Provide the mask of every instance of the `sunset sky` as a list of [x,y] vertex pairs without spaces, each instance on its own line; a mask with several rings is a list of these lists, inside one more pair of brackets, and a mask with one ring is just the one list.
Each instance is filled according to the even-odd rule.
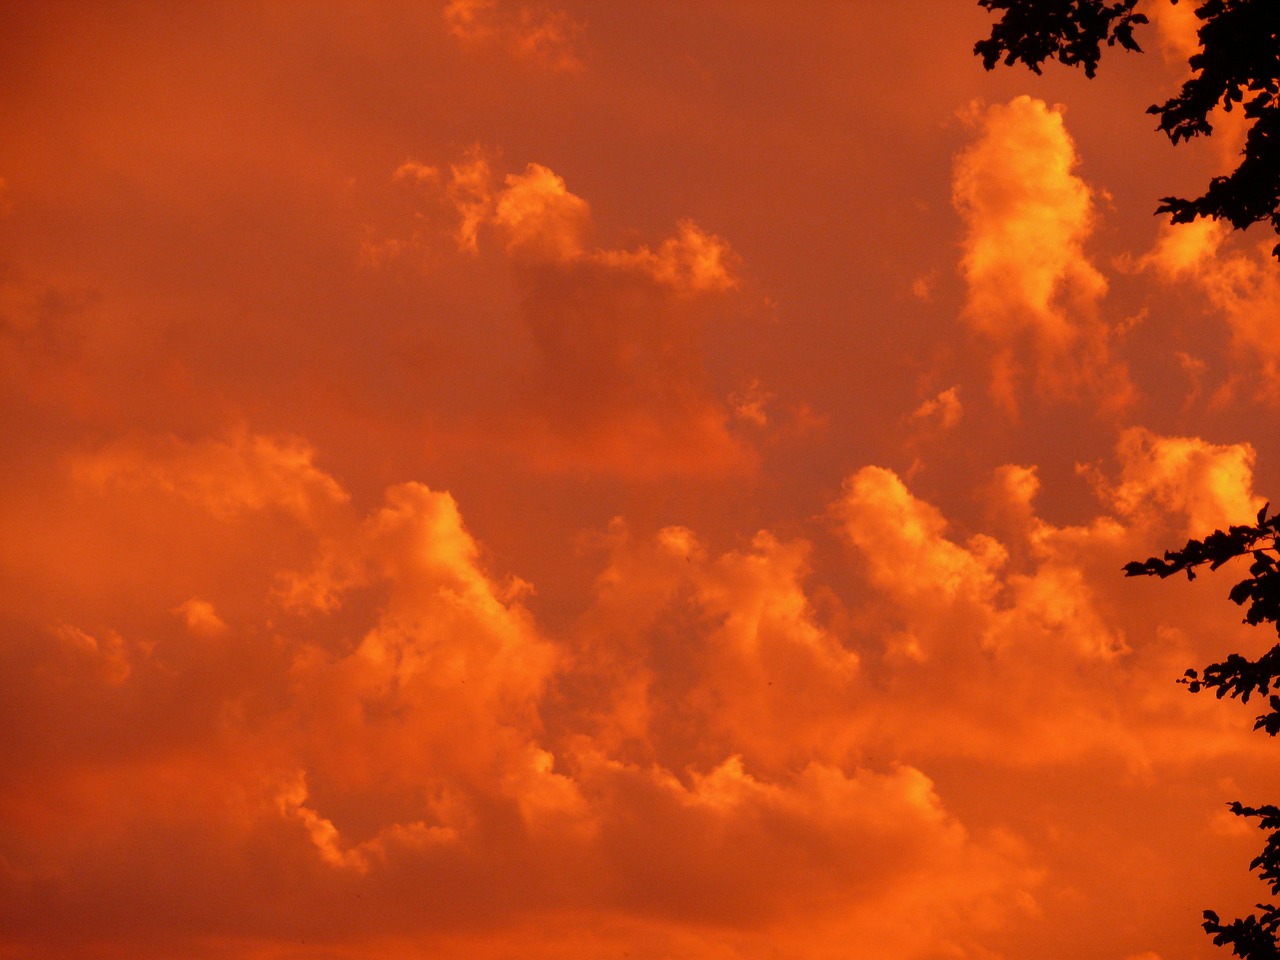
[[971,51],[991,23],[976,1],[417,0],[411,3],[6,2],[0,18],[0,957],[81,960],[1187,960],[1220,956],[1198,925],[1205,907],[1233,917],[1267,894],[1247,868],[1264,837],[1225,805],[1280,801],[1280,744],[1250,730],[1256,706],[1192,695],[1175,678],[1233,650],[1261,652],[1276,638],[1240,625],[1227,570],[1191,583],[1124,579],[1121,567],[1280,502],[1280,277],[1270,232],[1169,225],[1152,213],[1164,195],[1197,195],[1240,151],[1239,113],[1220,117],[1213,138],[1173,148],[1144,113],[1185,79],[1194,5],[1149,0],[1142,55],[1107,50],[1095,81],[1067,68],[984,70]]

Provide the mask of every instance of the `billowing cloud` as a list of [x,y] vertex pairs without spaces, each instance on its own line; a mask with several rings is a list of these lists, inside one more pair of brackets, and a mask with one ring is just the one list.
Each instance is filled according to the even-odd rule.
[[1252,481],[1255,453],[1249,443],[1216,445],[1198,438],[1182,437],[1158,437],[1139,427],[1122,432],[1117,451],[1121,464],[1120,480],[1115,486],[1105,487],[1106,494],[1120,514],[1127,517],[1149,517],[1154,514],[1184,518],[1187,536],[1202,537],[1215,529],[1224,529],[1232,524],[1250,522],[1263,502],[1253,492]]
[[676,234],[661,241],[656,250],[643,245],[633,250],[591,248],[588,242],[594,227],[589,203],[569,190],[564,179],[546,166],[531,162],[522,173],[506,174],[499,183],[491,160],[479,146],[473,146],[457,161],[449,165],[447,183],[437,168],[408,159],[395,171],[394,179],[418,184],[427,200],[443,199],[454,212],[459,249],[478,253],[480,228],[491,227],[513,261],[522,265],[588,264],[625,271],[630,269],[648,275],[655,283],[686,296],[725,292],[738,286],[737,259],[724,239],[704,231],[691,220],[678,221]]
[[960,601],[983,604],[991,600],[996,590],[995,572],[1005,563],[1006,551],[992,538],[979,534],[962,547],[945,537],[946,521],[936,508],[912,496],[900,479],[891,471],[878,467],[865,467],[849,479],[836,511],[852,543],[865,553],[869,577],[875,585],[909,605],[935,601],[947,605]]
[[[490,573],[450,494],[404,482],[361,522],[317,511],[313,571],[294,574],[292,595],[260,582],[255,622],[229,622],[199,595],[166,612],[170,629],[143,644],[109,628],[96,633],[65,624],[8,650],[7,661],[47,704],[13,724],[7,750],[16,770],[44,764],[41,783],[57,799],[37,815],[23,783],[0,784],[0,805],[27,840],[6,845],[12,903],[40,924],[95,897],[106,913],[127,911],[122,891],[145,890],[175,948],[200,956],[202,930],[220,929],[185,885],[173,884],[164,846],[176,836],[225,910],[242,919],[263,890],[245,871],[259,856],[286,863],[301,899],[280,900],[259,922],[262,936],[277,939],[308,920],[311,896],[331,902],[333,916],[308,936],[323,943],[337,922],[357,957],[388,933],[424,946],[512,922],[539,905],[567,915],[648,918],[650,937],[672,924],[779,925],[800,911],[814,918],[812,956],[844,937],[874,930],[913,955],[938,936],[973,936],[972,911],[1003,918],[1024,911],[1039,878],[1025,851],[1001,835],[970,831],[951,813],[927,773],[906,763],[862,764],[861,657],[823,621],[809,595],[809,545],[760,531],[745,548],[712,554],[687,527],[669,527],[637,540],[617,524],[594,604],[564,643],[547,638],[524,603],[530,585]],[[224,440],[155,447],[153,469],[142,470],[137,446],[127,476],[155,483],[222,469],[241,478],[246,467],[229,453],[256,449],[249,434],[240,446]],[[162,736],[172,752],[138,766],[143,724],[198,679],[202,686]],[[81,735],[55,747],[43,739],[91,709],[107,753]],[[200,496],[200,504],[216,512],[271,507],[279,497]],[[117,800],[91,811],[73,797],[91,780]],[[376,898],[376,916],[362,919],[330,897]],[[65,712],[53,690],[72,683],[80,693],[79,714]],[[932,903],[932,920],[922,928],[906,904]],[[40,823],[57,824],[67,842],[45,845]],[[56,948],[57,936],[38,933],[25,942]],[[204,756],[195,768],[178,758],[194,750]],[[113,894],[100,886],[110,863]],[[764,956],[744,942],[742,956]]]
[[[158,610],[145,639],[111,625],[58,623],[28,634],[6,652],[7,675],[23,680],[40,707],[10,718],[12,769],[43,770],[37,779],[0,785],[0,806],[27,840],[7,844],[12,902],[35,919],[27,929],[98,899],[101,910],[129,913],[99,879],[111,864],[112,890],[147,891],[148,903],[161,906],[175,949],[200,955],[191,937],[201,902],[171,882],[160,851],[176,837],[199,853],[190,866],[221,894],[222,914],[246,923],[263,884],[244,872],[257,857],[288,864],[299,898],[277,903],[255,928],[269,942],[312,923],[309,938],[345,957],[377,952],[380,936],[440,949],[452,937],[484,954],[494,930],[510,935],[531,910],[575,917],[580,933],[617,916],[629,933],[591,935],[624,948],[710,925],[736,930],[733,957],[759,959],[769,933],[805,916],[806,936],[795,942],[803,957],[875,932],[883,949],[872,956],[927,956],[939,940],[978,944],[986,932],[1042,913],[1047,892],[1072,881],[1048,873],[1020,835],[1029,826],[968,825],[930,770],[983,763],[989,772],[1067,768],[1111,755],[1136,769],[1175,763],[1179,752],[1222,757],[1239,744],[1178,707],[1173,685],[1164,695],[1144,693],[1122,721],[1115,703],[1135,696],[1149,661],[1193,655],[1186,640],[1137,634],[1116,615],[1117,568],[1163,521],[1133,504],[1152,502],[1193,522],[1252,503],[1250,451],[1134,431],[1121,440],[1119,480],[1098,488],[1114,511],[1079,526],[1055,526],[1035,516],[1036,470],[1003,466],[988,495],[1002,504],[1001,537],[956,534],[940,509],[912,493],[894,472],[876,466],[855,471],[827,520],[851,549],[859,585],[813,543],[760,530],[747,543],[715,550],[689,526],[664,526],[646,535],[617,519],[600,542],[605,552],[588,608],[553,638],[527,605],[536,585],[492,572],[454,497],[418,482],[395,484],[362,520],[306,444],[249,434],[179,444],[139,442],[84,461],[80,479],[175,497],[181,482],[195,506],[241,523],[282,512],[307,521],[312,561],[292,571],[248,565],[257,588],[226,617],[214,603],[215,581]],[[139,726],[200,682],[163,734],[169,753],[139,753],[156,735]],[[1050,795],[1027,801],[1037,816],[1071,816]],[[308,904],[317,896],[331,905],[327,924],[316,928]],[[121,800],[87,808],[87,782]],[[98,733],[69,735],[69,725],[90,713]],[[532,939],[531,956],[561,956],[554,942]],[[36,816],[31,783],[56,799]],[[357,893],[378,904],[372,916],[352,912]],[[67,836],[59,846],[38,839],[55,826]],[[55,945],[52,934],[30,932],[25,943]],[[195,926],[212,932],[227,929],[208,916]],[[75,688],[73,712],[55,689]]]
[[[1118,446],[1119,480],[1094,484],[1105,508],[1086,524],[1058,526],[1037,517],[1034,504],[1040,485],[1034,468],[1002,466],[989,489],[1002,540],[979,532],[957,542],[939,509],[913,495],[895,472],[867,466],[850,477],[832,515],[856,553],[865,577],[881,600],[865,608],[879,610],[875,624],[884,663],[899,684],[914,674],[919,683],[899,687],[901,717],[893,739],[900,744],[923,734],[919,747],[932,753],[942,747],[915,720],[932,712],[919,698],[929,696],[931,674],[946,675],[959,689],[1000,687],[1000,702],[969,712],[963,706],[949,723],[969,729],[951,744],[1004,741],[1011,757],[1083,755],[1105,748],[1142,765],[1169,756],[1162,738],[1171,692],[1153,701],[1145,722],[1131,716],[1126,730],[1115,727],[1107,703],[1148,657],[1165,658],[1169,651],[1149,648],[1117,614],[1125,601],[1120,566],[1151,551],[1151,544],[1248,519],[1260,504],[1252,492],[1252,451],[1245,445],[1217,446],[1196,438],[1160,437],[1136,428],[1123,434]],[[1062,669],[1094,675],[1109,692],[1101,698],[1055,676]],[[1202,741],[1201,749],[1221,749],[1215,733]],[[955,691],[945,698],[957,706],[966,697]],[[1144,722],[1151,723],[1150,735],[1134,735]],[[984,680],[965,680],[972,670]]]
[[524,174],[506,176],[504,188],[496,199],[493,221],[505,235],[508,253],[518,260],[557,263],[571,262],[583,256],[583,244],[590,220],[590,210],[585,200],[567,191],[564,180],[547,168],[538,164],[530,164]]
[[957,157],[953,177],[953,202],[967,225],[961,269],[968,289],[963,318],[969,326],[994,348],[991,390],[996,399],[1009,410],[1017,409],[1020,393],[1029,384],[1042,393],[1071,396],[1083,389],[1112,403],[1123,399],[1126,378],[1110,359],[1107,328],[1098,315],[1098,304],[1107,291],[1107,283],[1083,249],[1095,226],[1093,191],[1073,172],[1079,161],[1061,109],[1024,95],[1005,104],[974,111],[977,140]]
[[979,68],[973,4],[927,4],[910,29],[868,4],[591,4],[570,0],[441,0],[424,4],[327,4],[122,6],[1,4],[6,117],[0,145],[0,420],[0,956],[39,960],[369,960],[425,956],[482,960],[842,960],[1181,959],[1206,949],[1199,911],[1255,902],[1257,832],[1226,814],[1225,800],[1274,801],[1274,741],[1249,733],[1256,706],[1188,693],[1182,671],[1269,644],[1226,598],[1233,569],[1187,581],[1123,577],[1122,566],[1254,513],[1276,485],[1280,442],[1269,429],[1272,291],[1249,241],[1201,224],[1164,232],[1147,259],[1155,197],[1207,179],[1232,137],[1173,151],[1140,121],[1147,93],[1174,90],[1186,66],[1160,57],[1156,28],[1185,48],[1192,4],[1146,3],[1160,19],[1139,57],[1108,50],[1098,79]]
[[[580,628],[581,666],[606,695],[595,707],[602,739],[643,758],[657,757],[678,768],[682,757],[702,757],[714,763],[729,755],[743,756],[755,769],[793,769],[807,758],[842,764],[856,753],[844,707],[858,673],[858,655],[820,621],[803,584],[808,572],[808,544],[801,542],[783,543],[765,530],[755,535],[748,549],[711,557],[692,531],[679,527],[662,528],[653,539],[636,543],[619,520],[611,530],[612,557],[597,582],[597,597]],[[697,643],[673,646],[686,631],[696,631]]]

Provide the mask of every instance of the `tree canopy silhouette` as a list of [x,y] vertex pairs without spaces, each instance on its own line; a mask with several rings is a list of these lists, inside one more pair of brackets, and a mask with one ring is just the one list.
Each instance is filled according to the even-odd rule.
[[[1163,578],[1182,572],[1194,580],[1197,568],[1207,565],[1213,571],[1239,556],[1250,558],[1249,575],[1230,588],[1229,599],[1245,608],[1244,622],[1256,626],[1267,623],[1280,632],[1280,515],[1268,515],[1269,504],[1258,513],[1255,524],[1232,526],[1225,531],[1217,530],[1201,540],[1190,539],[1184,548],[1125,565],[1125,576],[1153,575]],[[1181,681],[1194,693],[1212,689],[1219,699],[1228,696],[1247,702],[1255,695],[1266,699],[1267,708],[1255,719],[1254,730],[1263,730],[1274,737],[1280,732],[1280,696],[1273,692],[1280,688],[1280,642],[1254,660],[1236,652],[1202,670],[1188,669]],[[1257,904],[1260,913],[1223,923],[1216,911],[1205,910],[1203,927],[1219,946],[1231,946],[1235,955],[1248,960],[1280,960],[1280,907],[1274,904]],[[1258,819],[1260,829],[1270,831],[1263,850],[1250,865],[1270,887],[1273,896],[1280,896],[1280,806],[1247,807],[1236,801],[1229,805],[1235,815]]]
[[[1204,194],[1194,199],[1163,197],[1156,213],[1168,213],[1173,223],[1185,223],[1204,216],[1224,221],[1241,230],[1263,220],[1280,232],[1280,4],[1274,0],[1206,0],[1197,6],[1199,50],[1188,59],[1192,72],[1176,97],[1147,108],[1174,143],[1213,132],[1209,114],[1220,104],[1226,112],[1239,107],[1250,122],[1240,164],[1231,174],[1212,178]],[[1044,61],[1054,59],[1068,66],[1083,66],[1087,77],[1095,76],[1104,44],[1140,52],[1134,28],[1149,22],[1147,16],[1134,10],[1140,0],[978,0],[980,6],[1001,14],[988,39],[977,41],[974,50],[988,70],[1002,60],[1008,66],[1020,61],[1038,74]],[[1272,252],[1280,259],[1280,242]]]

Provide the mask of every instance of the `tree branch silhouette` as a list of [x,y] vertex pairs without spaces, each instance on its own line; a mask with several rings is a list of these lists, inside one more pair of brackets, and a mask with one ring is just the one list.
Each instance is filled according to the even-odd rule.
[[[1125,576],[1156,576],[1164,579],[1180,572],[1195,580],[1197,568],[1207,566],[1212,572],[1235,558],[1250,557],[1249,576],[1234,584],[1228,595],[1231,601],[1245,608],[1244,622],[1254,626],[1269,624],[1280,632],[1280,515],[1268,516],[1269,504],[1258,513],[1255,524],[1231,526],[1225,531],[1217,530],[1200,540],[1190,539],[1184,547],[1144,561],[1132,561],[1124,566]],[[1280,697],[1273,692],[1280,684],[1280,642],[1254,660],[1236,652],[1202,670],[1189,669],[1180,680],[1194,693],[1212,689],[1219,699],[1229,696],[1247,703],[1253,695],[1267,698],[1267,709],[1256,718],[1254,728],[1275,737],[1280,731]],[[1217,912],[1205,909],[1203,927],[1217,946],[1231,946],[1234,954],[1244,960],[1280,960],[1280,907],[1260,902],[1257,913],[1223,923]],[[1259,828],[1270,832],[1262,851],[1249,865],[1270,888],[1273,897],[1280,897],[1280,808],[1273,805],[1247,807],[1236,801],[1228,805],[1235,815],[1259,820]]]
[[[1146,110],[1159,118],[1158,126],[1174,143],[1212,133],[1211,113],[1215,108],[1242,109],[1249,123],[1241,162],[1230,175],[1213,177],[1204,193],[1197,198],[1163,197],[1155,212],[1168,214],[1172,223],[1185,223],[1203,217],[1226,221],[1240,231],[1264,220],[1280,233],[1280,4],[1273,0],[1207,0],[1197,6],[1199,50],[1188,59],[1192,73],[1177,95]],[[1096,75],[1103,44],[1141,53],[1134,29],[1149,22],[1147,16],[1134,10],[1139,0],[978,0],[980,6],[1001,14],[988,39],[977,41],[974,50],[989,71],[1002,61],[1006,66],[1021,62],[1038,74],[1047,59],[1069,66],[1082,66],[1090,79]],[[1271,252],[1280,260],[1279,242]]]

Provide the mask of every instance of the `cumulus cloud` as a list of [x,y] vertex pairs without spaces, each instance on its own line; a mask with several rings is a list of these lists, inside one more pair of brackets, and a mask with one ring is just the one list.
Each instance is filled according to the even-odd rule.
[[[638,538],[616,524],[594,604],[563,642],[547,638],[523,602],[528,585],[490,574],[452,496],[417,482],[388,487],[384,502],[357,524],[316,513],[316,566],[346,571],[305,617],[282,616],[266,588],[254,622],[230,627],[200,594],[169,610],[173,631],[147,648],[114,631],[61,626],[26,653],[44,666],[34,671],[10,649],[5,661],[36,683],[78,684],[80,719],[93,712],[104,743],[137,745],[148,717],[199,680],[200,693],[159,737],[170,745],[141,770],[127,754],[59,750],[58,772],[43,774],[46,790],[76,792],[89,775],[116,801],[93,816],[63,808],[42,814],[68,835],[66,846],[9,845],[8,867],[25,875],[77,877],[45,889],[43,911],[58,911],[97,895],[110,911],[128,908],[94,879],[110,863],[114,891],[146,889],[149,901],[181,927],[199,907],[149,854],[181,836],[189,866],[241,920],[261,891],[244,864],[282,862],[307,902],[278,899],[260,929],[275,937],[313,916],[310,898],[366,892],[378,903],[376,922],[333,902],[334,918],[353,941],[394,933],[419,944],[481,924],[506,928],[536,905],[590,917],[630,917],[659,930],[670,924],[780,924],[800,911],[833,936],[846,936],[852,903],[862,926],[923,950],[907,902],[937,905],[930,934],[969,930],[971,909],[1017,910],[1037,880],[1023,850],[963,827],[925,772],[907,763],[863,764],[850,700],[862,678],[860,658],[823,620],[809,597],[810,547],[762,531],[741,549],[711,552],[689,528],[671,526]],[[64,720],[45,709],[24,718],[10,743],[34,752],[24,762],[51,763],[41,739]],[[0,804],[26,803],[18,788],[0,784]],[[182,448],[225,454],[222,440]],[[47,670],[51,656],[76,665],[72,672]],[[149,808],[174,811],[163,823],[146,815]],[[32,813],[7,822],[29,832]],[[154,883],[132,871],[159,871]]]
[[[859,656],[821,622],[807,592],[808,546],[804,541],[783,542],[764,530],[755,535],[748,549],[711,556],[693,532],[683,527],[665,527],[650,539],[635,540],[620,520],[611,529],[611,557],[597,584],[596,600],[579,627],[580,666],[603,696],[593,707],[601,738],[625,756],[660,759],[678,768],[682,757],[702,757],[708,764],[735,754],[766,771],[786,770],[815,757],[839,764],[852,756],[854,731],[843,708],[858,674]],[[696,631],[700,638],[695,645],[678,645],[682,631]]]
[[1041,394],[1072,396],[1085,389],[1114,403],[1122,399],[1128,380],[1110,358],[1107,325],[1098,317],[1098,304],[1107,291],[1107,283],[1083,249],[1096,223],[1092,191],[1073,171],[1079,161],[1064,122],[1062,109],[1023,95],[1006,104],[973,111],[977,140],[956,158],[953,176],[953,201],[966,226],[960,269],[968,288],[963,320],[993,347],[991,393],[1006,409],[1015,410],[1027,380]]
[[1139,427],[1123,431],[1116,451],[1122,467],[1118,484],[1103,486],[1104,494],[1124,517],[1149,518],[1153,513],[1185,518],[1186,535],[1202,537],[1215,529],[1223,529],[1234,523],[1250,522],[1264,502],[1251,490],[1255,452],[1249,443],[1218,445],[1193,437],[1161,437]]
[[[832,512],[876,598],[863,604],[880,648],[876,657],[864,656],[864,671],[885,671],[899,699],[879,723],[893,727],[896,744],[912,742],[928,753],[1002,742],[1009,757],[1068,757],[1114,751],[1139,766],[1167,757],[1166,723],[1179,722],[1170,691],[1151,698],[1147,717],[1130,716],[1122,727],[1111,719],[1110,696],[1120,696],[1127,679],[1170,657],[1167,638],[1151,645],[1151,629],[1120,618],[1127,584],[1117,573],[1125,561],[1148,555],[1157,544],[1250,518],[1261,504],[1252,491],[1253,450],[1246,445],[1214,445],[1197,438],[1163,437],[1136,428],[1123,433],[1117,448],[1119,475],[1113,482],[1094,478],[1101,509],[1085,524],[1059,526],[1038,517],[1034,502],[1040,486],[1034,468],[1007,464],[996,471],[988,492],[1002,540],[981,532],[957,539],[939,509],[914,495],[892,470],[866,466],[851,476]],[[949,715],[952,737],[943,745],[915,721],[935,710],[922,701],[943,674],[952,689],[936,708]],[[961,707],[969,690],[1000,689],[999,698],[982,706]],[[1059,671],[1092,676],[1105,695],[1058,676]],[[1195,750],[1221,750],[1217,732],[1198,740]]]
[[[986,896],[1010,905],[1035,879],[1013,851],[975,840],[944,808],[929,778],[906,765],[883,773],[860,771],[853,774],[816,762],[780,782],[759,777],[739,757],[731,756],[713,767],[678,778],[669,772],[596,759],[583,769],[585,782],[611,795],[621,815],[608,824],[601,839],[628,887],[623,896],[637,907],[651,913],[724,926],[770,925],[800,911],[811,918],[814,941],[801,949],[820,957],[844,936],[879,929],[872,942],[905,941],[918,950],[905,912],[895,909],[901,899],[940,907],[932,916],[945,929],[947,908],[964,911]],[[757,956],[759,949],[743,945],[742,956]]]
[[507,250],[513,257],[534,262],[569,263],[583,255],[583,242],[590,223],[590,211],[586,201],[567,190],[564,180],[548,168],[535,163],[529,165],[524,174],[507,175],[503,189],[496,198],[493,221],[506,237]]
[[644,246],[634,251],[600,251],[595,256],[600,263],[621,268],[637,268],[653,277],[655,281],[677,292],[688,294],[715,293],[731,290],[739,284],[733,269],[733,256],[727,245],[721,238],[705,233],[693,221],[683,220],[678,223],[676,236],[664,239],[655,252]]
[[393,178],[418,185],[427,199],[443,199],[454,212],[459,249],[475,253],[479,251],[481,228],[491,228],[514,261],[528,265],[591,265],[623,271],[634,270],[676,293],[690,295],[725,292],[738,286],[737,258],[725,240],[704,230],[691,220],[679,220],[675,235],[661,240],[656,249],[643,245],[633,250],[589,247],[593,223],[588,201],[570,191],[563,177],[542,164],[530,163],[523,172],[504,174],[500,183],[492,161],[479,146],[473,146],[457,162],[450,164],[447,182],[436,168],[411,159],[400,165]]
[[[852,552],[857,583],[809,541],[765,531],[718,549],[691,527],[670,524],[642,534],[616,519],[598,544],[604,551],[587,609],[552,637],[535,618],[524,581],[495,573],[451,494],[417,482],[394,484],[362,518],[345,502],[309,512],[313,563],[290,576],[249,566],[258,599],[224,619],[207,582],[157,609],[145,643],[112,626],[58,624],[3,651],[4,676],[23,678],[37,708],[7,714],[9,763],[31,770],[53,806],[37,811],[23,783],[0,783],[1,831],[60,830],[65,844],[14,840],[4,869],[40,882],[15,901],[43,917],[95,900],[125,914],[137,890],[186,928],[200,905],[158,865],[178,837],[203,890],[218,889],[221,907],[207,929],[224,932],[227,915],[277,941],[299,926],[344,957],[376,950],[379,936],[441,950],[451,936],[485,956],[487,930],[512,935],[527,914],[572,916],[580,936],[613,917],[624,950],[710,925],[736,938],[733,957],[764,960],[770,929],[788,930],[798,956],[823,958],[835,945],[874,935],[879,957],[928,957],[940,941],[978,946],[987,932],[1043,910],[1044,889],[1067,882],[1046,873],[1016,827],[969,824],[952,803],[952,765],[977,763],[998,782],[1008,769],[1063,769],[1111,755],[1150,766],[1186,750],[1213,757],[1232,747],[1220,732],[1203,733],[1164,696],[1141,692],[1135,660],[1186,652],[1185,641],[1135,635],[1112,604],[1118,565],[1158,524],[1133,505],[1155,498],[1163,511],[1207,518],[1250,500],[1250,451],[1140,433],[1121,442],[1119,479],[1099,489],[1109,510],[1080,526],[1055,526],[1036,516],[1036,470],[1007,464],[987,492],[1004,506],[1001,537],[964,532],[885,467],[855,470],[827,518]],[[153,492],[210,464],[243,463],[253,442],[160,443],[156,471],[124,472]],[[202,494],[196,500],[262,523],[289,496]],[[262,862],[283,864],[299,894],[254,914],[267,882],[250,874]],[[304,489],[326,490],[300,440],[291,461]],[[1072,818],[1051,794],[1025,799],[1038,817]],[[563,956],[562,945],[533,938],[531,956]],[[318,897],[334,926],[314,925]],[[161,732],[150,723],[158,710],[171,719]],[[361,894],[376,915],[353,908]]]
[[948,604],[959,599],[980,604],[990,602],[996,590],[996,572],[1006,561],[1006,550],[992,538],[979,534],[962,546],[944,537],[947,522],[935,507],[914,497],[895,473],[882,467],[864,467],[847,480],[843,497],[834,507],[849,540],[865,554],[869,577],[876,586],[900,598],[905,605],[936,600]]

